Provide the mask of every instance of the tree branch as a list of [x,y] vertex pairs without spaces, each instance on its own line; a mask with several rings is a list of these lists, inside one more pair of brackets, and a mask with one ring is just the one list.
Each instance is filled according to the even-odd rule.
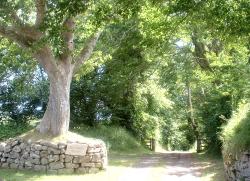
[[76,73],[79,69],[81,64],[83,64],[91,55],[101,34],[101,31],[99,31],[93,35],[88,41],[85,46],[81,51],[77,57],[76,58],[74,65],[74,73]]
[[[36,28],[38,27],[43,23],[46,9],[46,0],[36,0],[36,10],[37,8],[36,22],[35,26],[32,26],[23,22],[18,16],[15,11],[8,11],[9,20],[11,25],[8,26],[4,23],[0,24],[0,36],[2,36],[20,45],[21,47],[26,48],[31,48],[35,43],[39,43],[39,40],[42,38],[44,34]],[[42,45],[42,46],[35,49],[32,55],[38,61],[48,74],[49,76],[53,74],[57,73],[58,69],[56,62],[51,49],[48,45]]]
[[11,6],[7,4],[6,7],[0,7],[1,11],[3,11],[6,15],[3,22],[0,22],[0,35],[1,35],[11,40],[16,42],[23,47],[30,47],[32,43],[40,38],[41,38],[42,33],[37,30],[29,24],[21,20],[14,9],[10,9],[7,7],[11,7]]
[[74,18],[72,17],[70,17],[66,19],[63,24],[63,28],[62,37],[64,41],[64,50],[62,56],[61,54],[61,59],[67,61],[69,61],[69,57],[70,57],[74,48],[74,44],[73,40],[74,36],[74,31],[75,25]]
[[[22,31],[12,26],[9,26],[5,27],[0,25],[0,35],[14,42],[18,43],[21,47],[26,48],[30,48],[32,45],[36,40],[37,39],[31,39],[28,37],[24,36],[25,34],[19,31]],[[38,49],[33,55],[33,57],[37,59],[37,60],[43,67],[49,75],[56,72],[57,68],[56,62],[54,60],[53,54],[51,50],[48,46],[44,46],[44,47]]]
[[45,45],[45,46],[37,50],[33,55],[33,57],[37,59],[37,60],[41,65],[47,73],[48,75],[49,76],[53,74],[56,74],[58,70],[58,67],[55,61],[55,59],[52,52],[51,48],[49,46]]
[[202,69],[212,71],[212,68],[211,68],[208,60],[206,56],[206,52],[204,43],[203,43],[198,40],[198,36],[196,31],[194,31],[191,37],[192,41],[192,44],[193,42],[195,48],[193,54],[196,61],[200,66]]
[[19,34],[18,29],[17,31],[14,27],[10,26],[12,27],[9,26],[5,27],[0,25],[0,35],[9,39],[12,41],[16,42],[17,43],[21,46],[25,48],[27,48],[31,46],[31,42],[27,41],[23,36]]
[[17,15],[16,12],[13,11],[12,13],[11,11],[11,15],[10,15],[14,23],[20,26],[21,25],[25,24],[24,23]]
[[0,35],[9,39],[17,43],[21,46],[25,48],[31,47],[33,43],[37,41],[42,37],[42,33],[38,31],[37,32],[34,28],[27,26],[15,26],[17,25],[10,26],[0,25]]
[[45,0],[36,0],[36,21],[35,26],[38,27],[43,23],[45,15],[46,9],[46,4]]

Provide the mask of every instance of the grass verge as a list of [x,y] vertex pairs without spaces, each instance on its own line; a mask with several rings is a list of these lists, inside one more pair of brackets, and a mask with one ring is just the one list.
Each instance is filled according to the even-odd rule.
[[96,127],[91,127],[83,125],[79,125],[81,126],[75,126],[70,130],[84,136],[94,138],[102,139],[106,144],[108,150],[113,153],[144,153],[148,151],[141,145],[139,141],[134,138],[129,132],[124,129],[120,127],[112,126],[106,126],[100,125]]
[[223,155],[224,161],[233,163],[235,160],[241,153],[250,149],[250,103],[248,103],[240,106],[237,112],[232,117],[224,128],[222,132],[223,146]]
[[0,122],[0,141],[2,141],[6,139],[20,135],[23,133],[28,131],[32,129],[33,128],[30,124],[26,123],[7,122]]
[[197,154],[197,158],[201,164],[202,170],[202,174],[201,181],[225,181],[224,169],[223,162],[222,158],[213,156],[208,154],[202,153],[201,154]]

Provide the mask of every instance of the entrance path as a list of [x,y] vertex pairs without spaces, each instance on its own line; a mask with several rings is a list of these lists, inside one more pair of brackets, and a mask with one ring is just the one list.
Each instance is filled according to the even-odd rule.
[[79,175],[75,174],[71,175],[48,175],[37,173],[30,171],[19,171],[11,169],[0,169],[0,178],[4,178],[8,181],[67,181],[71,180],[74,181],[105,181],[225,181],[224,176],[224,172],[222,160],[218,159],[214,160],[201,154],[198,159],[197,153],[183,152],[166,152],[162,151],[161,153],[153,153],[147,154],[135,153],[129,154],[114,153],[109,155],[109,165],[106,171],[100,172],[93,174]]
[[164,153],[159,153],[149,154],[141,156],[135,164],[128,168],[123,173],[119,178],[119,181],[134,181],[132,180],[141,181],[201,181],[202,170],[207,165],[199,161],[198,161],[194,154],[189,152],[166,152]]

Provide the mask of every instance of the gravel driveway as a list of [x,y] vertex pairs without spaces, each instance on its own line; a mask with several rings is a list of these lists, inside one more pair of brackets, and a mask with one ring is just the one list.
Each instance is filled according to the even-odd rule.
[[157,153],[145,155],[140,157],[136,163],[131,167],[130,167],[123,173],[119,179],[119,181],[158,181],[200,181],[201,175],[201,169],[202,167],[198,161],[194,158],[193,153],[185,152],[167,152],[165,153]]

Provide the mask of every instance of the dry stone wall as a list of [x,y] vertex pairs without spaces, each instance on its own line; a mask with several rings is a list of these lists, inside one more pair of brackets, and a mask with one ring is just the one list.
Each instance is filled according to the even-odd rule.
[[0,143],[0,168],[26,169],[31,170],[42,171],[48,173],[55,174],[59,173],[65,174],[78,173],[82,174],[87,173],[94,173],[106,168],[107,164],[107,152],[106,147],[104,142],[100,140],[96,140],[88,143],[70,142],[62,143],[64,142],[54,143],[42,140],[33,142],[28,141],[18,138],[14,139],[10,139],[4,142]]
[[233,162],[224,162],[225,169],[226,175],[226,177],[227,181],[250,181],[250,152],[244,152],[239,159],[237,159]]

